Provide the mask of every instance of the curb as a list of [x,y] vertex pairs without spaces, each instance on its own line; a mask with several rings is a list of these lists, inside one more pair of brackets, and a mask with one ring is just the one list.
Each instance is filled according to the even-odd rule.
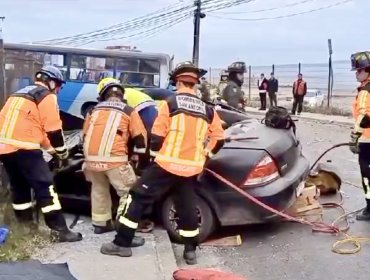
[[162,280],[173,280],[173,274],[178,268],[175,256],[170,239],[166,230],[162,229],[157,229],[156,227],[153,231],[157,256],[158,266],[162,274]]
[[[348,126],[353,126],[353,121],[349,119],[347,120],[337,119],[340,118],[341,118],[341,116],[327,115],[321,115],[332,119],[323,119],[313,116],[302,115],[298,116],[293,116],[296,117],[298,119],[308,120],[312,121],[316,121],[321,123],[332,124],[340,124]],[[245,110],[246,113],[251,114],[262,116],[264,116],[266,112],[267,111],[263,112],[252,110],[251,109],[246,107]],[[310,113],[305,113],[308,114]]]

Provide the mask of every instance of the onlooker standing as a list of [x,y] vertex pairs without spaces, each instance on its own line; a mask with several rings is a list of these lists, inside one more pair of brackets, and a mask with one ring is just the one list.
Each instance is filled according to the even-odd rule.
[[201,83],[199,88],[201,95],[201,99],[204,101],[210,101],[211,99],[210,92],[209,88],[210,86],[208,82],[205,77],[202,77],[201,79]]
[[274,77],[274,73],[271,73],[270,80],[269,78],[268,85],[268,92],[270,104],[270,107],[277,106],[277,98],[276,94],[278,91],[278,80]]
[[295,81],[293,85],[293,89],[292,91],[294,100],[292,109],[292,113],[294,116],[298,105],[298,114],[299,116],[302,111],[303,107],[304,96],[306,95],[307,91],[307,85],[303,78],[302,74],[299,74],[298,76],[298,80]]
[[260,75],[260,79],[258,81],[257,85],[259,90],[259,94],[260,98],[261,106],[259,110],[266,110],[266,95],[268,87],[268,81],[265,77],[263,73]]

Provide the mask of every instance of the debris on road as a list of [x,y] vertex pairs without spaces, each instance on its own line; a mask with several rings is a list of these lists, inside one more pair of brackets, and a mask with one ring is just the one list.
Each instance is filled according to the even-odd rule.
[[9,233],[9,229],[5,227],[0,227],[0,246],[4,244],[6,241]]
[[203,246],[225,247],[233,247],[240,246],[242,243],[242,239],[240,235],[238,234],[239,235],[235,235],[218,238],[213,239],[206,241],[201,244]]

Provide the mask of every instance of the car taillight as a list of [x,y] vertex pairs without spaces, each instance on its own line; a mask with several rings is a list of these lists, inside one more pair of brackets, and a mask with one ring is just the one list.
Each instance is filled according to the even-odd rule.
[[272,158],[268,155],[266,155],[255,167],[249,175],[243,184],[242,187],[255,187],[265,185],[279,178],[280,177],[278,169],[275,163]]

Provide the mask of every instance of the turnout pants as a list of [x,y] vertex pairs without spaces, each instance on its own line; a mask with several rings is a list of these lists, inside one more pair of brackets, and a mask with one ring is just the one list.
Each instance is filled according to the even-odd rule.
[[122,166],[108,170],[99,172],[86,169],[84,171],[87,180],[92,183],[91,192],[92,216],[92,224],[98,226],[106,226],[108,221],[112,219],[112,202],[110,190],[110,185],[112,185],[116,191],[120,199],[117,215],[121,213],[125,205],[129,190],[136,180],[136,176],[133,169],[130,164],[124,164]]
[[303,109],[303,107],[304,95],[295,95],[294,98],[292,110],[292,114],[295,114],[297,109],[297,105],[298,107],[298,113],[301,113]]
[[275,92],[271,92],[270,94],[269,92],[269,97],[270,107],[277,106],[277,97]]
[[12,205],[16,216],[19,221],[28,222],[33,221],[33,209],[31,189],[33,189],[37,203],[43,214],[47,226],[52,229],[57,230],[63,230],[67,229],[65,220],[61,210],[61,205],[59,201],[58,195],[55,191],[53,184],[53,175],[43,157],[41,150],[19,150],[12,153],[0,155],[0,158],[8,175],[11,186],[12,200]]
[[261,105],[261,109],[265,110],[266,108],[267,103],[266,92],[259,92],[260,99]]
[[179,219],[178,224],[179,233],[185,244],[196,244],[199,232],[195,190],[196,182],[196,176],[190,177],[181,177],[168,172],[155,163],[150,166],[139,180],[135,184],[130,191],[126,206],[122,214],[119,219],[119,224],[117,234],[113,242],[119,246],[126,247],[130,246],[139,222],[145,208],[151,205],[168,191],[172,190],[174,194],[174,202],[177,215]]
[[370,143],[359,143],[359,163],[361,172],[363,189],[364,189],[365,197],[367,205],[367,209],[370,210]]

